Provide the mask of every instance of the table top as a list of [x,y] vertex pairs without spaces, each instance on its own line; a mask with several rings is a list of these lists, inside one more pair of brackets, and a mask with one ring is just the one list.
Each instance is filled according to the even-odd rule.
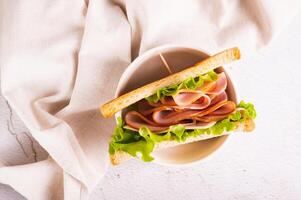
[[[301,96],[301,66],[300,62],[301,30],[301,19],[299,15],[267,48],[262,50],[256,55],[246,58],[230,67],[231,74],[235,80],[241,98],[254,103],[257,109],[258,114],[256,130],[250,134],[239,134],[231,135],[221,150],[202,162],[190,166],[174,167],[168,167],[150,163],[144,163],[138,160],[132,160],[120,166],[109,168],[104,178],[98,185],[90,199],[136,200],[141,199],[167,199],[171,198],[175,200],[186,199],[210,199],[214,200],[225,199],[274,199],[297,199],[301,197],[301,172],[301,128],[301,106],[300,102]],[[9,164],[22,164],[45,158],[47,154],[30,136],[26,128],[11,109],[4,99],[0,96],[0,154],[4,155],[4,160],[9,160]],[[0,184],[0,199],[9,199],[20,200],[24,198],[8,186]]]

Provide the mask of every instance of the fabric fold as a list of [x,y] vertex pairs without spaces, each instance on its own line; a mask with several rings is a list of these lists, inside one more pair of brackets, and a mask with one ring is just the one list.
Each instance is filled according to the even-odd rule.
[[[115,123],[113,119],[103,119],[98,110],[99,105],[112,98],[122,72],[137,56],[154,47],[165,44],[176,44],[198,48],[213,53],[231,46],[240,46],[243,55],[250,54],[260,48],[267,45],[300,10],[300,3],[296,0],[291,0],[281,3],[262,1],[238,1],[224,0],[209,2],[204,0],[172,1],[163,0],[157,1],[138,1],[80,0],[70,1],[48,0],[39,1],[35,0],[20,1],[13,0],[9,1],[0,1],[0,50],[1,88],[3,95],[28,128],[33,136],[52,158],[35,163],[19,166],[0,166],[0,182],[8,184],[29,199],[86,199],[105,172],[109,164],[108,153],[108,142]],[[227,98],[221,95],[217,98],[225,100]]]

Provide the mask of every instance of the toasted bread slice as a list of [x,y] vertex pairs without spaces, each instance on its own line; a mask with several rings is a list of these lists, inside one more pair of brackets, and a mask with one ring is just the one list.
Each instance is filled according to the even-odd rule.
[[[251,120],[247,120],[243,123],[238,124],[236,129],[234,131],[228,132],[226,131],[224,132],[220,135],[208,134],[204,134],[200,135],[197,137],[192,137],[188,138],[185,142],[178,142],[173,140],[169,141],[165,141],[156,144],[154,151],[162,149],[176,146],[189,143],[198,141],[203,140],[219,137],[224,135],[228,135],[231,133],[235,132],[239,132],[243,131],[244,132],[248,132],[252,131],[255,127],[253,120],[249,119]],[[129,154],[128,153],[121,151],[119,151],[112,155],[110,155],[111,162],[113,165],[117,165],[130,159],[130,158],[134,158]]]
[[115,113],[137,102],[142,99],[150,96],[156,92],[157,90],[171,85],[178,84],[188,78],[193,77],[204,74],[218,67],[236,60],[240,58],[240,50],[236,47],[234,48],[228,49],[210,57],[196,64],[195,65],[184,70],[166,77],[162,79],[156,81],[134,90],[119,97],[106,103],[99,108],[103,116],[106,118],[112,117]]

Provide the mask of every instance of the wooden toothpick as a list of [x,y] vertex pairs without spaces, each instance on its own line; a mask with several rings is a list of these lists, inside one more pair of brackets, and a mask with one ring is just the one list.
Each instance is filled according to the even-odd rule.
[[166,68],[169,73],[172,74],[172,72],[168,64],[162,54],[163,53],[158,54],[160,55],[160,57]]

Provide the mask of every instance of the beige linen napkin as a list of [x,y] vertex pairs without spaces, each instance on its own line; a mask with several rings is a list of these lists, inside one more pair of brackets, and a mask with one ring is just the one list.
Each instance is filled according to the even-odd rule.
[[100,104],[112,98],[120,76],[124,70],[135,57],[149,49],[164,44],[178,44],[200,48],[212,53],[227,47],[240,46],[245,54],[268,44],[271,40],[299,11],[300,4],[297,0],[277,1],[241,0],[218,0],[212,1],[198,0],[176,1],[161,0],[147,1],[132,0],[124,1],[92,0],[88,1],[80,0],[67,1],[55,0],[0,0],[0,59],[2,92],[4,96],[29,129],[32,135],[49,154],[49,159],[35,163],[16,166],[1,166],[0,171],[0,182],[9,185],[29,199],[86,199],[105,172],[108,165],[108,143],[114,124],[113,119],[107,120],[103,119],[98,110]]

